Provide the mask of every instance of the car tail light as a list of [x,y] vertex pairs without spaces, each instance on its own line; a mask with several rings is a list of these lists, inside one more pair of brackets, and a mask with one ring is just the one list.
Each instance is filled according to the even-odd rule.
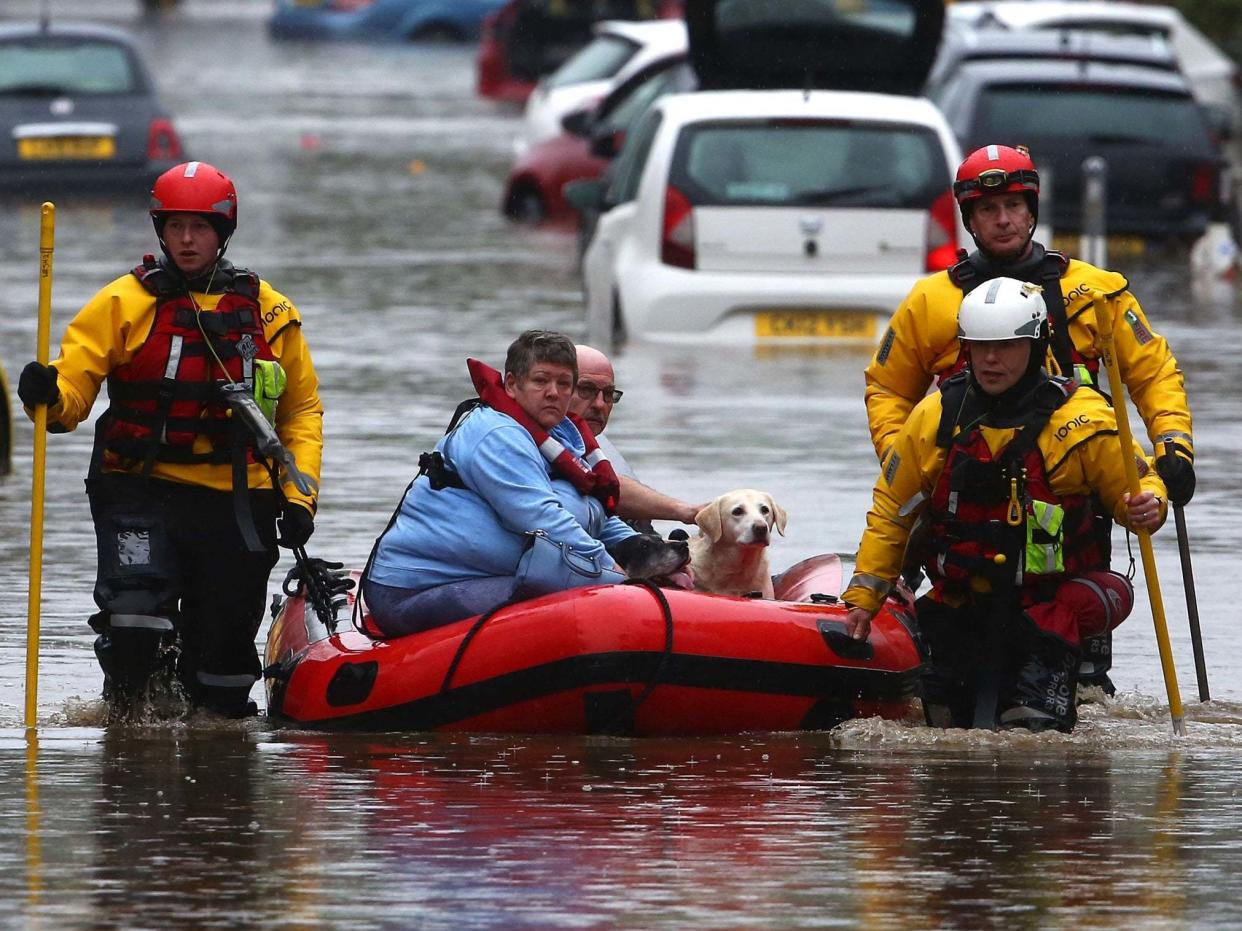
[[1196,165],[1191,176],[1190,197],[1193,204],[1200,205],[1214,205],[1216,201],[1218,168],[1214,164],[1207,163]]
[[664,264],[693,270],[696,266],[695,237],[692,205],[686,196],[676,188],[669,184],[666,193],[662,229],[661,260]]
[[927,221],[925,270],[929,272],[941,271],[950,268],[957,260],[956,204],[951,191],[946,191],[931,204]]
[[374,4],[375,0],[327,0],[326,6],[330,10],[343,13],[352,12],[368,7]]
[[152,160],[181,160],[183,152],[181,142],[171,122],[166,119],[156,119],[151,121],[149,128],[147,151],[147,159]]

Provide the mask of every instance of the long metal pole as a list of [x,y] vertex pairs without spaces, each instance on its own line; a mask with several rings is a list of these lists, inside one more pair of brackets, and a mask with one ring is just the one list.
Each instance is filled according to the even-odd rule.
[[[1183,506],[1175,504],[1171,506],[1174,513],[1190,632],[1195,663],[1199,698],[1201,702],[1210,701],[1210,696],[1193,574],[1185,515]],[[1173,441],[1165,441],[1165,455],[1173,455]]]
[[[1125,393],[1114,352],[1112,315],[1104,297],[1097,294],[1094,299],[1099,348],[1107,369],[1122,451],[1122,457],[1131,496],[1139,494],[1141,489],[1133,450],[1134,441],[1129,422]],[[1150,535],[1146,529],[1136,529],[1135,533],[1139,542],[1163,674],[1168,696],[1173,729],[1176,735],[1185,735],[1183,711]]]
[[[33,467],[32,472],[30,553],[26,661],[25,726],[29,730],[37,727],[38,674],[45,479],[48,405],[37,405],[34,415]],[[52,277],[55,221],[55,205],[45,201],[41,211],[38,321],[36,359],[41,365],[47,365],[49,360]]]

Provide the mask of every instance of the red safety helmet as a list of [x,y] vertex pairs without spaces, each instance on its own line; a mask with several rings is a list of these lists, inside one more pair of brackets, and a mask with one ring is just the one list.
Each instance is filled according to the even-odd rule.
[[985,196],[1002,193],[1017,192],[1024,194],[1033,217],[1038,220],[1039,175],[1026,147],[1012,147],[1000,145],[988,145],[975,150],[960,164],[952,187],[964,222],[968,221],[973,202]]
[[237,197],[234,184],[228,176],[210,164],[198,160],[177,165],[156,178],[151,194],[150,213],[158,236],[162,239],[163,228],[168,216],[174,213],[189,213],[201,215],[211,223],[220,238],[222,255],[227,242],[237,227]]

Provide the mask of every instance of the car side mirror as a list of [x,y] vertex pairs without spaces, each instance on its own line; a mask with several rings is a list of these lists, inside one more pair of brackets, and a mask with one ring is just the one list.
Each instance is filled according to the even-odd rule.
[[604,212],[607,208],[606,195],[607,185],[600,178],[578,180],[567,183],[562,190],[564,198],[574,209],[581,213],[592,212]]
[[592,110],[588,108],[571,110],[562,118],[561,123],[562,128],[567,134],[583,138],[589,138],[593,121],[592,116]]
[[589,144],[589,153],[599,159],[612,160],[619,152],[624,142],[625,132],[618,130],[605,130],[591,134]]

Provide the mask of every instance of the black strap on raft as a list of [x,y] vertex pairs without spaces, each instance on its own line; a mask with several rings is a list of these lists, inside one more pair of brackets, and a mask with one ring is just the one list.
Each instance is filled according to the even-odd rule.
[[[613,733],[624,716],[631,716],[649,697],[662,681],[673,650],[674,636],[674,625],[672,611],[666,596],[659,586],[647,579],[631,579],[621,584],[642,586],[650,591],[660,605],[665,628],[665,638],[660,660],[655,670],[641,692],[621,714],[601,730],[605,733]],[[479,616],[463,637],[446,671],[438,693],[442,695],[451,690],[453,678],[474,638],[498,612],[523,599],[514,597]]]

